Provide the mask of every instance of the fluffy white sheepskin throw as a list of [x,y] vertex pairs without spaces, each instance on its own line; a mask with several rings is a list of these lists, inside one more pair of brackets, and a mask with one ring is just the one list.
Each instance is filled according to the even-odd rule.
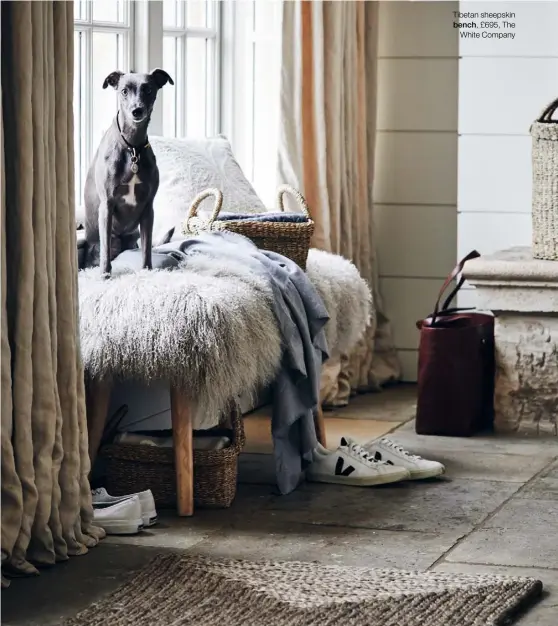
[[[79,272],[80,337],[82,356],[87,374],[93,378],[113,377],[134,379],[146,382],[163,379],[183,385],[201,411],[197,412],[195,428],[208,428],[216,425],[220,413],[231,399],[247,392],[253,392],[272,381],[280,365],[282,351],[280,335],[271,306],[272,292],[264,278],[253,273],[240,263],[219,264],[201,255],[189,257],[187,265],[173,271],[114,272],[110,280],[101,279],[97,268]],[[363,334],[371,316],[371,296],[369,288],[354,265],[341,257],[311,249],[307,266],[308,275],[322,297],[331,318],[325,329],[331,355],[349,351]]]

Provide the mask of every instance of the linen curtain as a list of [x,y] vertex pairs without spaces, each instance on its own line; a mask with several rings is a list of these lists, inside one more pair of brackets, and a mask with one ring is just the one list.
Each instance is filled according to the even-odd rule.
[[322,397],[325,405],[345,405],[352,391],[376,390],[385,382],[400,379],[400,367],[394,347],[389,320],[385,316],[379,290],[373,219],[372,186],[374,171],[378,2],[351,2],[295,0],[283,3],[281,97],[281,128],[278,159],[278,179],[300,189],[307,198],[316,226],[312,246],[351,258],[373,291],[375,316],[367,333],[352,355],[338,355],[325,365],[322,387]]
[[77,272],[74,207],[73,118],[73,2],[17,2],[1,3],[2,172],[1,225],[2,298],[1,325],[2,358],[1,377],[1,550],[3,575],[38,574],[37,566],[48,565],[88,551],[105,533],[91,525],[92,517],[83,376],[78,347]]

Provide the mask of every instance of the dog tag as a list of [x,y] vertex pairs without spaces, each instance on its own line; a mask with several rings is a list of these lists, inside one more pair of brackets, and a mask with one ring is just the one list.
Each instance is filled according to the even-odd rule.
[[138,171],[138,165],[139,157],[136,153],[135,148],[132,153],[131,160],[131,169],[132,173],[136,174]]

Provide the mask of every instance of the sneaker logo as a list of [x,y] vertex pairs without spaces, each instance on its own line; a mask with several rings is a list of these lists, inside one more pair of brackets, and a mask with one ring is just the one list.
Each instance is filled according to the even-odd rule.
[[343,470],[344,465],[344,461],[342,457],[339,457],[336,464],[335,471],[335,475],[339,475],[347,477],[348,476],[355,471],[354,467],[350,465],[344,469]]
[[[380,452],[376,450],[374,458],[376,461],[380,461],[382,460],[382,456]],[[389,460],[385,461],[385,463],[389,465],[395,465]]]

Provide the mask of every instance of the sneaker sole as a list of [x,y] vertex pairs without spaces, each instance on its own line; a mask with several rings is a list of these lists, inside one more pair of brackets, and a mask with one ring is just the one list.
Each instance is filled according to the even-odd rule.
[[[154,525],[158,523],[158,518],[157,513],[155,509],[144,510],[140,499],[140,505],[142,509],[142,525],[145,527],[149,527]],[[110,501],[109,500],[101,502],[93,502],[93,506],[95,507],[95,504],[102,504],[110,502],[116,504],[129,499],[134,496],[130,495],[131,496],[123,496],[119,498],[117,497]]]
[[410,470],[410,475],[408,480],[418,480],[437,477],[445,473],[445,468],[437,468],[439,469],[421,470]]
[[394,474],[371,477],[354,478],[332,475],[313,474],[306,477],[311,482],[331,483],[344,485],[365,487],[404,481],[410,478],[408,471],[400,474]]
[[153,526],[158,523],[158,518],[157,514],[155,510],[151,510],[153,511],[145,512],[147,513],[142,512],[142,516],[143,526],[147,528]]
[[137,534],[144,526],[142,518],[135,520],[112,520],[100,521],[94,520],[93,524],[104,529],[107,534],[112,535],[130,535]]

